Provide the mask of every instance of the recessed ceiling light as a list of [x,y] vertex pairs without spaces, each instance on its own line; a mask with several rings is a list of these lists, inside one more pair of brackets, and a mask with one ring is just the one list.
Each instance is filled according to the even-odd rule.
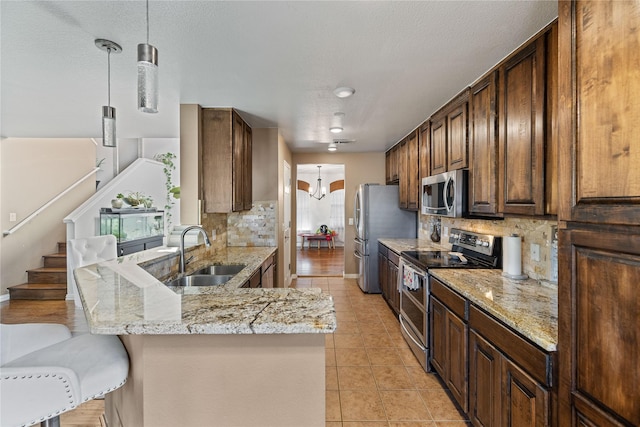
[[340,126],[333,126],[330,128],[330,132],[335,133],[341,133],[343,130],[344,129]]
[[339,87],[334,90],[334,93],[337,97],[342,98],[346,98],[353,95],[355,93],[355,89],[348,87]]
[[337,150],[337,147],[335,143],[330,143],[328,147],[328,151],[333,152]]

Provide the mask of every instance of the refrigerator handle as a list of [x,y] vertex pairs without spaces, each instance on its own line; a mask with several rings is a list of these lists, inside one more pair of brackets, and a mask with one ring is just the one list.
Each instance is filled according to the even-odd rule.
[[359,259],[363,258],[362,257],[359,253],[360,252],[354,251],[354,256]]

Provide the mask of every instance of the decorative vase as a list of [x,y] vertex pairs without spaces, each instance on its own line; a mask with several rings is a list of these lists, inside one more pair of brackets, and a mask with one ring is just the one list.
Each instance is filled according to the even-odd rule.
[[112,208],[118,209],[122,208],[123,204],[123,200],[118,198],[114,199],[112,199],[111,202]]

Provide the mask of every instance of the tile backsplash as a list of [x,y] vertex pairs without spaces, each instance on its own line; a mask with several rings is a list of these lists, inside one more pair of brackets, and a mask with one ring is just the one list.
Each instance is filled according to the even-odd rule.
[[[557,225],[557,221],[543,219],[521,218],[507,218],[501,220],[436,217],[429,215],[420,215],[419,238],[430,239],[434,227],[440,222],[441,243],[448,243],[450,228],[456,228],[500,236],[507,236],[513,234],[517,234],[523,237],[522,244],[522,271],[532,279],[552,281],[557,281],[557,262],[552,261],[552,242],[554,229]],[[539,252],[539,260],[534,259],[531,250],[533,245],[537,245]]]
[[277,213],[277,201],[254,201],[251,210],[247,211],[230,213],[227,218],[227,246],[255,246],[260,247],[273,246],[277,246],[276,235]]

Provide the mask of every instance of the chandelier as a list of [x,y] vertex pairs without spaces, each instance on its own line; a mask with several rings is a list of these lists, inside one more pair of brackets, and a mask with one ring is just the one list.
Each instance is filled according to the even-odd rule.
[[309,196],[314,198],[318,200],[320,200],[325,197],[326,193],[326,187],[322,187],[322,181],[320,173],[320,170],[322,166],[317,166],[318,168],[318,173],[317,186],[314,191],[313,187],[309,187]]

